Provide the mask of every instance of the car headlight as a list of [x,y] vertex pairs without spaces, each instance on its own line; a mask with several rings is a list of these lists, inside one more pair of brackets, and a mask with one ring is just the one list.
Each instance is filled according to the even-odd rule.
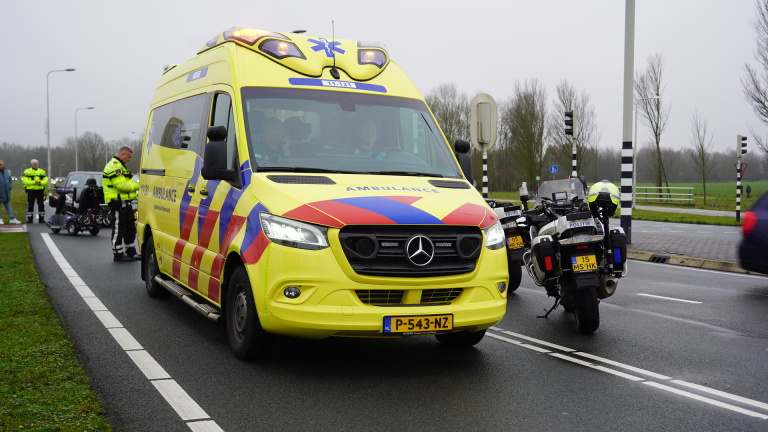
[[285,246],[306,249],[323,249],[329,246],[327,238],[327,228],[273,215],[268,213],[260,213],[260,220],[264,233],[270,241]]
[[503,247],[505,243],[504,231],[499,221],[492,225],[484,229],[485,235],[485,247],[492,250],[499,249]]

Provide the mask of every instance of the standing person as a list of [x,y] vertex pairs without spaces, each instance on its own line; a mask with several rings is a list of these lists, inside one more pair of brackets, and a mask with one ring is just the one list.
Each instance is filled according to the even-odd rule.
[[[11,205],[10,200],[12,185],[11,177],[4,165],[4,161],[0,160],[0,203],[3,204],[12,224],[19,224],[21,222],[15,218]],[[4,224],[2,217],[2,212],[0,209],[0,225]]]
[[751,192],[751,186],[749,185],[748,184],[746,190],[747,198],[750,198]]
[[141,255],[137,253],[135,241],[136,235],[135,217],[132,205],[132,200],[136,199],[139,184],[133,180],[132,175],[126,164],[131,160],[133,152],[128,146],[122,146],[118,152],[106,165],[103,171],[103,179],[102,183],[105,203],[108,204],[114,220],[111,239],[113,255],[113,260],[119,262],[127,262],[141,259]]
[[588,190],[586,180],[584,175],[581,175],[580,178],[580,182],[581,182],[585,192]]
[[28,205],[26,215],[27,219],[27,223],[32,223],[34,214],[34,205],[37,201],[38,209],[38,223],[45,223],[44,197],[44,193],[48,180],[45,170],[39,167],[39,162],[35,159],[30,160],[31,167],[26,169],[23,174],[22,181],[28,196]]

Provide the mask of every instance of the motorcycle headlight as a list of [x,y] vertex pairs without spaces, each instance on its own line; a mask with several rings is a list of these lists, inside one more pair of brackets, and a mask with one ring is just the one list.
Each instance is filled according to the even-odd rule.
[[265,213],[260,213],[260,220],[263,230],[268,239],[273,242],[285,246],[306,249],[323,249],[329,246],[327,238],[327,228],[310,224]]
[[505,243],[505,238],[503,229],[500,222],[496,222],[496,223],[484,229],[485,237],[485,247],[492,250],[499,249],[503,247]]

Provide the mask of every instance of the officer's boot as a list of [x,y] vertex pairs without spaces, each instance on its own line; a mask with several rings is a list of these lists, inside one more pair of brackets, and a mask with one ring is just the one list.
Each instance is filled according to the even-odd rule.
[[27,219],[27,223],[33,223],[33,213],[29,212],[27,212],[26,215]]
[[45,223],[45,213],[43,212],[39,212],[38,215],[38,223]]

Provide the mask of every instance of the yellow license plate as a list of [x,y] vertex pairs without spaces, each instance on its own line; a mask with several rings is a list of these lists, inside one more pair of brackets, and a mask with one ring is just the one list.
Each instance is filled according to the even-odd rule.
[[578,272],[598,270],[596,259],[595,255],[587,255],[583,256],[572,256],[572,268],[574,272]]
[[384,317],[383,330],[384,334],[403,334],[408,335],[436,333],[445,331],[449,331],[453,329],[453,314],[447,314],[445,315],[404,316],[392,316]]
[[524,245],[523,240],[521,236],[513,236],[507,238],[507,245],[508,249],[514,249],[524,247]]

